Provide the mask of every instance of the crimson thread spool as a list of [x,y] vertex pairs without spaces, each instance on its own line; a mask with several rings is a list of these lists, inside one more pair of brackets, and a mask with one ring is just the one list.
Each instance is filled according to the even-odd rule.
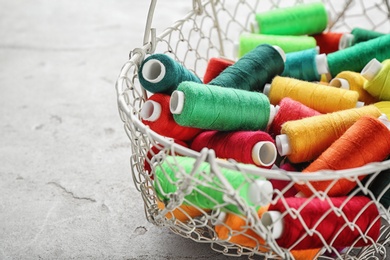
[[[340,170],[354,168],[362,166],[372,162],[380,162],[387,158],[390,153],[390,132],[388,128],[384,123],[390,126],[390,122],[386,119],[377,119],[373,117],[365,116],[356,121],[350,128],[315,160],[307,168],[303,170],[303,173],[308,173],[324,170]],[[314,189],[318,191],[326,191],[329,197],[343,196],[348,194],[356,186],[356,182],[341,178],[339,180],[319,181],[309,182]],[[296,184],[295,187],[307,196],[311,196],[313,192],[307,185],[300,185]],[[358,177],[361,181],[365,176],[363,175]]]
[[264,89],[264,93],[269,97],[271,104],[276,105],[285,97],[289,97],[321,113],[328,113],[362,106],[363,104],[358,101],[359,96],[357,92],[348,90],[330,87],[320,84],[300,80],[287,77],[276,76],[273,80],[271,84],[267,84]]
[[372,245],[378,240],[380,232],[380,216],[375,203],[365,196],[356,196],[352,197],[335,197],[326,199],[314,198],[299,198],[293,197],[278,200],[276,203],[269,206],[269,211],[264,213],[261,220],[263,225],[269,228],[272,236],[279,245],[290,250],[295,249],[305,249],[318,248],[328,245],[334,248],[353,247],[360,247]]
[[156,53],[151,55],[143,61],[138,72],[138,77],[141,84],[143,88],[152,93],[161,93],[170,94],[177,88],[178,84],[184,81],[192,81],[200,83],[202,82],[194,73],[187,69],[181,64],[169,56],[165,54]]
[[350,71],[344,71],[338,74],[337,74],[335,78],[334,78],[329,82],[329,86],[337,87],[355,91],[359,94],[359,101],[364,102],[365,105],[367,105],[375,103],[379,101],[378,99],[374,97],[364,89],[364,86],[367,81],[367,80],[361,73]]
[[164,136],[173,138],[179,140],[186,141],[191,140],[198,134],[202,131],[202,129],[190,127],[182,126],[176,123],[170,111],[169,105],[171,97],[168,95],[160,93],[155,93],[144,103],[141,110],[140,115],[144,124],[149,126],[152,130]]
[[234,64],[234,61],[222,57],[218,58],[214,57],[210,59],[207,66],[206,71],[203,78],[203,83],[207,84],[212,80],[215,78],[223,71],[228,67]]
[[299,102],[287,97],[282,99],[279,103],[279,107],[276,114],[274,119],[269,128],[268,131],[272,137],[278,136],[281,132],[282,125],[286,122],[296,120],[322,114],[317,111]]
[[335,52],[339,50],[339,45],[341,37],[345,34],[342,33],[332,32],[322,32],[324,33],[312,35],[315,39],[319,48],[321,54],[327,54]]
[[282,49],[276,46],[272,46],[267,44],[261,44],[241,57],[238,61],[224,70],[215,78],[209,82],[210,85],[214,85],[222,87],[239,89],[251,91],[262,91],[265,84],[270,82],[274,76],[282,73],[284,68],[285,54]]
[[263,168],[271,168],[275,161],[277,156],[277,152],[274,140],[268,133],[261,131],[237,131],[231,132],[209,131],[201,132],[192,142],[190,148],[196,151],[200,151],[205,147],[214,150],[217,157],[222,158],[230,158],[242,163],[253,164]]
[[176,122],[181,125],[211,130],[227,131],[246,130],[264,130],[272,121],[276,112],[275,107],[269,103],[268,99],[263,93],[243,90],[232,88],[226,88],[217,86],[200,84],[192,82],[182,82],[179,86],[172,94],[170,102],[170,109]]
[[390,101],[390,76],[389,78],[390,70],[390,59],[386,59],[381,64],[378,60],[374,58],[364,67],[361,73],[367,80],[364,85],[364,89],[374,97],[381,101]]
[[287,156],[291,163],[296,163],[307,162],[315,159],[319,156],[350,127],[361,117],[369,115],[378,118],[381,114],[380,110],[375,105],[370,105],[362,107],[339,111],[331,113],[314,116],[284,123],[281,130],[281,135],[276,136],[275,140],[278,151],[281,156]]

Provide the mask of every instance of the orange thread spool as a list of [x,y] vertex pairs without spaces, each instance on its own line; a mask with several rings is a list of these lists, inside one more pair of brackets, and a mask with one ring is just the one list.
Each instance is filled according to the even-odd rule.
[[367,81],[361,74],[361,73],[350,71],[344,71],[336,75],[336,77],[328,84],[331,86],[348,89],[351,90],[356,91],[359,95],[359,101],[363,101],[366,105],[371,104],[372,104],[379,101],[378,99],[374,97],[370,94],[364,89],[364,86]]
[[[379,162],[384,160],[390,153],[390,131],[381,121],[373,117],[365,116],[358,120],[338,139],[334,143],[302,172],[308,173],[326,169],[333,170],[340,170],[359,167],[372,162]],[[340,179],[331,187],[328,186],[334,181],[320,181],[310,182],[317,191],[324,191],[328,189],[328,196],[332,197],[339,196],[345,196],[356,186],[355,182],[345,179]],[[305,185],[301,185],[295,184],[296,188],[303,192],[306,196],[310,196],[313,192]],[[365,176],[361,175],[358,179],[362,180]]]
[[288,159],[293,163],[307,162],[315,159],[319,156],[351,126],[360,118],[366,115],[370,115],[374,117],[378,117],[382,114],[379,109],[373,105],[344,110],[331,113],[314,116],[284,123],[281,130],[282,135],[276,136],[276,142],[279,154],[282,156],[287,155]]
[[359,96],[357,92],[343,89],[334,88],[315,83],[300,80],[286,77],[275,76],[271,84],[266,86],[264,92],[268,95],[271,104],[276,105],[285,97],[289,97],[321,113],[328,113],[337,111],[356,107],[361,105],[358,101]]
[[[169,212],[164,216],[169,219],[175,218],[181,222],[185,222],[193,218],[199,217],[208,212],[210,212],[210,210],[201,210],[194,206],[186,205],[180,205],[180,206]],[[161,201],[157,200],[157,205],[160,210],[161,210],[165,208],[165,204]]]

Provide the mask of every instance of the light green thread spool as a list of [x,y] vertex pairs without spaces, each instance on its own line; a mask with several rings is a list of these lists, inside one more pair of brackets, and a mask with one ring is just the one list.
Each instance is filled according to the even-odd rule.
[[273,120],[276,110],[274,106],[270,104],[267,96],[259,92],[255,92],[231,88],[227,88],[211,85],[206,85],[193,82],[183,82],[178,86],[177,90],[172,93],[170,101],[170,109],[175,121],[180,125],[206,129],[223,131],[244,130],[264,130]]
[[364,84],[364,89],[374,97],[381,101],[390,101],[390,59],[384,60],[381,64],[377,59],[373,59],[364,67],[361,73],[367,80]]
[[256,48],[259,44],[267,44],[279,46],[285,53],[294,52],[308,49],[316,47],[316,41],[314,37],[308,36],[293,36],[271,35],[267,35],[247,33],[240,34],[239,45],[239,49],[238,56],[241,57],[245,54]]
[[328,13],[323,3],[317,2],[318,3],[304,4],[286,8],[278,8],[265,12],[256,14],[256,19],[258,27],[257,30],[260,34],[283,35],[307,35],[321,33],[326,29],[328,22]]
[[[190,176],[186,176],[192,172],[195,163],[195,159],[190,157],[168,156],[163,163],[156,164],[154,168],[154,187],[159,198],[164,201],[170,200],[170,195],[175,193],[180,185],[184,182],[190,181],[192,188],[191,192],[184,197],[184,204],[189,204],[204,209],[214,209],[219,206],[224,205],[224,209],[238,214],[242,214],[241,210],[235,205],[225,200],[226,196],[225,192],[226,190],[225,186],[217,176],[211,173],[211,168],[209,163],[202,163],[196,173]],[[272,184],[264,178],[259,176],[251,176],[251,178],[245,177],[244,173],[240,172],[221,168],[221,172],[233,189],[237,191],[240,198],[248,205],[252,207],[258,208],[269,203],[272,198]]]

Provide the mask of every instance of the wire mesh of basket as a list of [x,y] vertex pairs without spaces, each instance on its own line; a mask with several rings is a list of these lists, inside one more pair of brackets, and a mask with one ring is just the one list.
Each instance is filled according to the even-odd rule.
[[[119,112],[126,133],[131,143],[132,154],[130,159],[131,171],[135,187],[140,192],[148,221],[158,226],[166,226],[179,235],[201,243],[209,243],[212,249],[223,254],[235,256],[246,255],[251,258],[259,257],[269,259],[300,259],[294,252],[294,247],[299,241],[283,248],[272,235],[272,225],[267,227],[262,220],[260,209],[243,198],[242,193],[248,190],[248,184],[256,183],[260,178],[286,181],[287,185],[282,189],[273,189],[270,194],[263,194],[261,190],[256,196],[269,199],[264,205],[271,205],[279,201],[285,202],[287,209],[280,218],[284,219],[288,216],[301,222],[305,230],[300,240],[316,237],[323,243],[312,255],[324,259],[385,259],[390,239],[389,226],[390,212],[380,201],[390,187],[387,183],[380,194],[375,194],[370,190],[370,186],[380,174],[390,169],[390,161],[371,163],[358,168],[335,171],[325,170],[310,174],[276,169],[265,169],[238,163],[231,159],[223,160],[216,157],[214,151],[207,149],[197,152],[177,143],[173,139],[158,134],[142,123],[140,113],[143,105],[150,95],[140,84],[138,78],[138,70],[143,60],[151,53],[164,53],[172,57],[201,78],[204,74],[208,60],[213,57],[226,57],[234,59],[235,46],[240,34],[253,30],[252,23],[257,12],[309,2],[305,1],[214,0],[200,1],[194,0],[192,11],[157,36],[151,25],[156,1],[152,1],[147,20],[144,38],[144,45],[131,51],[129,59],[122,68],[116,84]],[[344,32],[349,31],[357,25],[364,28],[389,33],[390,23],[390,1],[346,1],[324,0],[331,17],[327,30]],[[358,230],[358,236],[350,245],[340,248],[331,241],[325,239],[315,228],[321,224],[322,218],[312,227],[308,227],[301,214],[306,205],[317,200],[328,202],[329,208],[324,215],[334,214],[345,221],[339,233]],[[365,206],[351,219],[344,210],[344,205],[358,195],[362,195],[370,199],[370,203],[376,206],[380,213],[375,221],[381,222],[379,239],[373,241],[367,230],[360,230],[356,220],[365,214]],[[316,191],[312,181],[330,181],[329,189],[340,180],[347,180],[354,183],[356,187],[346,198],[346,202],[340,206],[333,205],[327,191]],[[287,207],[285,194],[296,184],[307,185],[313,193],[306,203],[297,209]],[[153,177],[157,168],[169,184],[175,188],[171,191],[162,195],[157,194],[160,183]],[[212,202],[213,208],[200,208],[188,197],[194,194]],[[226,171],[239,172],[242,177],[240,185],[232,185],[224,173]],[[235,216],[241,224],[237,227],[228,224],[226,220],[230,216]],[[182,164],[182,157],[191,158],[190,168]],[[358,246],[360,241],[366,241],[367,246]],[[207,194],[206,189],[215,191],[214,195]]]

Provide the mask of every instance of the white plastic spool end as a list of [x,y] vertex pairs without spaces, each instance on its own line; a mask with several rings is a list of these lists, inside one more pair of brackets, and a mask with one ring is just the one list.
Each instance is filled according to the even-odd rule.
[[381,122],[390,130],[390,122],[388,118],[385,114],[383,114],[377,119]]
[[147,100],[142,107],[140,114],[141,118],[145,120],[153,122],[157,120],[160,117],[161,113],[161,106],[159,103],[152,100]]
[[250,24],[251,32],[257,34],[261,33],[260,32],[260,28],[259,25],[257,21],[252,21]]
[[238,42],[234,42],[233,47],[233,51],[232,56],[233,54],[233,60],[237,60],[239,58],[240,50],[240,44]]
[[345,79],[341,78],[335,78],[331,80],[329,84],[331,86],[343,89],[350,90],[350,86],[349,82]]
[[280,134],[282,135],[277,135],[275,138],[276,146],[280,156],[285,156],[291,154],[292,151],[291,150],[290,142],[288,136],[284,134]]
[[277,157],[277,151],[275,146],[273,142],[267,141],[262,141],[257,143],[256,143],[252,149],[252,158],[256,165],[263,166],[267,167],[273,165]]
[[283,62],[286,62],[286,54],[284,50],[280,47],[276,45],[272,45],[274,46],[272,47],[278,51],[280,55],[283,60]]
[[272,123],[279,109],[279,106],[273,106],[271,103],[270,106],[270,112],[269,119],[267,125],[268,126],[270,126]]
[[278,239],[282,236],[284,227],[283,219],[281,218],[282,214],[278,211],[266,211],[262,216],[261,220],[262,224],[266,227],[271,227],[271,232],[272,236],[274,239]]
[[170,103],[170,110],[172,114],[181,114],[183,110],[184,106],[185,96],[184,92],[177,90],[176,90],[171,94]]
[[256,179],[255,181],[250,184],[248,191],[248,197],[251,202],[255,205],[260,206],[264,206],[269,204],[272,199],[273,187],[272,183],[270,181],[266,180]]
[[353,45],[352,44],[352,43],[354,39],[354,36],[352,34],[346,33],[345,34],[344,33],[340,39],[339,44],[339,50],[342,50],[347,48]]
[[356,108],[358,108],[363,107],[365,103],[361,101],[358,101],[356,104]]
[[328,65],[327,58],[326,54],[318,54],[320,55],[316,55],[315,60],[316,64],[316,68],[319,75],[326,74],[330,73],[329,72],[329,68]]
[[267,96],[269,96],[269,95],[271,88],[271,84],[270,83],[266,83],[264,86],[263,93],[264,94]]
[[150,59],[143,64],[142,73],[144,79],[152,83],[157,83],[159,82],[165,77],[166,71],[165,65],[163,63],[156,59]]
[[361,72],[361,75],[369,81],[374,79],[377,74],[379,73],[383,66],[378,60],[374,58],[365,66]]

